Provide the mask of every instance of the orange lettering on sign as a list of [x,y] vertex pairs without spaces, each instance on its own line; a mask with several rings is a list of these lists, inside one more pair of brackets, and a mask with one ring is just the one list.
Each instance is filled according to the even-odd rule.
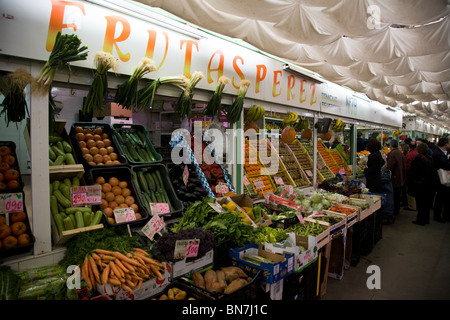
[[291,98],[294,99],[296,94],[292,93],[292,90],[295,85],[295,76],[291,75],[289,76],[288,77],[288,85],[287,94],[287,98],[288,102]]
[[280,84],[280,81],[278,80],[278,76],[281,76],[282,72],[281,70],[278,70],[274,71],[273,85],[272,94],[273,97],[279,96],[281,93],[281,88],[278,92],[278,93],[276,92],[277,86],[281,85]]
[[315,99],[315,95],[316,83],[312,83],[310,86],[310,87],[312,90],[310,102],[310,105],[312,105],[316,103],[317,101],[317,99]]
[[264,65],[257,65],[256,80],[255,89],[255,93],[257,93],[261,90],[259,90],[259,85],[261,81],[265,79],[267,71],[267,67]]
[[46,43],[46,49],[49,53],[52,51],[55,41],[57,33],[64,28],[71,28],[75,31],[77,30],[77,26],[74,24],[63,24],[65,7],[68,6],[75,6],[79,8],[85,16],[85,11],[84,4],[75,2],[65,1],[51,0],[52,8],[50,18],[48,33]]
[[[149,34],[149,38],[146,51],[145,57],[152,59],[153,59],[156,41],[157,36],[157,32],[154,30],[147,30],[148,34]],[[164,36],[166,45],[165,44],[165,49],[163,58],[161,62],[157,68],[158,70],[162,66],[166,58],[168,51],[168,47],[169,41],[167,32],[162,32],[163,36]]]
[[[221,50],[217,50],[217,51],[213,53],[209,62],[207,72],[207,79],[208,83],[212,83],[213,81],[211,74],[212,71],[218,71],[217,80],[223,75],[224,65],[224,55],[222,51]],[[217,68],[213,69],[211,67],[212,61],[214,57],[214,56],[218,55],[219,57],[219,64]]]
[[[126,40],[129,36],[131,32],[130,24],[125,18],[118,16],[105,16],[107,23],[103,48],[103,51],[108,52],[112,54],[113,46],[116,50],[118,54],[121,61],[126,62],[130,59],[130,53],[123,54],[119,49],[117,43]],[[115,37],[116,27],[119,22],[122,24],[123,29],[120,35],[116,39]]]
[[192,60],[192,53],[194,45],[196,46],[197,52],[199,51],[198,44],[196,41],[192,40],[181,40],[180,43],[180,50],[182,49],[184,44],[186,44],[185,62],[184,69],[184,75],[188,78],[192,77],[191,76],[190,72]]
[[304,95],[305,91],[304,86],[306,82],[306,80],[301,80],[300,83],[301,83],[300,86],[300,103],[302,103],[306,101],[306,97],[304,97]]
[[[235,56],[233,60],[233,68],[239,76],[241,80],[243,80],[245,79],[244,75],[240,69],[237,64],[237,60],[240,60],[244,65],[244,61],[243,58],[239,56]],[[240,83],[239,85],[236,85],[234,81],[234,76],[232,79],[232,85],[237,89],[241,88],[240,87]]]

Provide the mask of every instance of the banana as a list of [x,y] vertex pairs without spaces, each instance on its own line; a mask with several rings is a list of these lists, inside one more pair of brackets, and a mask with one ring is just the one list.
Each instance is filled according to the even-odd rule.
[[258,111],[258,107],[257,105],[253,105],[248,111],[246,115],[246,122],[252,122],[256,120],[256,115]]

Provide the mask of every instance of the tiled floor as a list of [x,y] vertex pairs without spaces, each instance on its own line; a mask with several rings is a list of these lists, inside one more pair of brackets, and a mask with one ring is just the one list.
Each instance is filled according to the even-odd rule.
[[[382,236],[368,256],[362,256],[359,263],[344,271],[344,277],[339,280],[328,277],[327,290],[322,300],[450,300],[450,223],[439,223],[432,220],[430,224],[425,226],[419,226],[412,223],[416,216],[416,211],[402,210],[394,223],[389,225],[383,225]],[[373,264],[380,268],[381,289],[368,289],[367,281],[373,272],[367,273],[367,268]]]

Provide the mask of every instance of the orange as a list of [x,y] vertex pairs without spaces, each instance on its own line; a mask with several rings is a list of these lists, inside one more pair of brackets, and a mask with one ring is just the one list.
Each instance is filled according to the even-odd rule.
[[93,140],[94,140],[94,137],[92,133],[85,133],[85,139],[86,141]]
[[107,207],[103,209],[104,212],[107,217],[112,217],[113,215],[113,209],[111,207]]
[[98,127],[93,130],[94,135],[97,134],[97,135],[101,135],[103,131],[104,130],[100,127]]
[[120,182],[118,178],[114,177],[111,177],[108,181],[111,185],[111,186],[115,187],[113,186],[118,186],[119,182]]
[[127,188],[128,184],[127,181],[120,181],[118,185],[123,189],[123,188]]
[[121,195],[122,193],[122,187],[121,189],[118,185],[114,185],[116,186],[113,186],[111,191],[115,194],[113,195]]
[[108,204],[109,207],[113,210],[117,208],[118,206],[118,204],[114,201],[110,201]]
[[89,149],[89,153],[94,156],[98,154],[99,154],[99,149],[96,147],[94,146]]
[[105,147],[104,144],[105,143],[101,140],[97,140],[96,142],[96,146],[100,149]]
[[96,182],[100,184],[104,184],[105,182],[105,178],[103,176],[99,176],[96,178]]
[[10,169],[4,172],[4,178],[6,181],[17,180],[19,178],[19,174],[18,170],[12,169]]
[[25,234],[22,234],[17,237],[18,243],[18,245],[25,245],[30,243],[31,241],[30,237],[27,233],[23,233]]
[[113,201],[115,197],[115,194],[112,192],[109,192],[105,193],[105,200],[109,202]]
[[126,188],[122,188],[122,194],[125,198],[126,197],[131,195],[131,190],[129,188],[125,187]]
[[14,236],[18,236],[26,232],[27,231],[27,227],[25,223],[23,222],[14,222],[16,223],[12,223],[11,227],[11,231]]
[[117,194],[114,200],[118,205],[122,205],[120,204],[125,203],[125,197],[120,194],[118,196]]
[[7,188],[10,189],[15,189],[19,188],[19,182],[15,179],[11,180],[7,183]]
[[102,191],[106,193],[111,191],[112,187],[111,184],[107,183],[109,182],[104,182],[102,185]]
[[97,141],[102,141],[103,143],[101,136],[98,134],[94,134],[93,137],[94,140]]
[[112,161],[114,161],[118,159],[118,157],[117,153],[113,152],[112,152],[109,154]]
[[125,199],[125,203],[129,206],[130,206],[135,203],[135,200],[133,196],[127,196]]
[[20,222],[24,222],[26,220],[27,216],[25,212],[23,211],[19,211],[21,212],[16,212],[10,213],[10,223]]
[[106,149],[108,154],[112,154],[110,153],[114,152],[114,148],[111,146],[106,146],[105,144]]
[[99,164],[103,162],[103,158],[100,154],[96,154],[93,159],[96,164]]
[[137,209],[139,209],[137,204],[135,203],[133,203],[128,206],[133,209],[135,213],[139,210]]
[[96,142],[92,139],[88,140],[85,141],[87,141],[86,143],[86,147],[89,149],[95,146],[96,146]]
[[4,249],[7,249],[12,248],[17,246],[17,242],[18,242],[17,238],[11,235],[3,239],[2,245]]
[[108,207],[108,201],[106,199],[102,199],[102,201],[101,205],[102,209],[104,209]]
[[102,155],[103,156],[108,154],[107,149],[103,147],[102,148],[98,148],[98,153]]
[[83,132],[78,132],[77,134],[76,132],[76,137],[78,141],[85,141],[85,136]]
[[4,239],[10,235],[11,235],[12,230],[11,227],[6,224],[2,224],[1,226],[0,224],[0,239]]
[[6,219],[4,215],[0,215],[0,225],[2,225],[6,224]]

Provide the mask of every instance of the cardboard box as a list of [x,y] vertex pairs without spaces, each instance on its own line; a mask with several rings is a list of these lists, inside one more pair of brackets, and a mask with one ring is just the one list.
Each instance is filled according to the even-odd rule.
[[116,103],[110,102],[103,106],[103,110],[94,110],[93,117],[102,117],[109,116],[127,118],[131,118],[132,116],[132,112],[131,108],[130,110],[122,108],[122,106]]
[[[311,244],[311,241],[315,241],[317,245],[317,249],[319,249],[326,245],[331,240],[329,223],[318,220],[317,221],[318,222],[323,226],[327,226],[327,227],[323,232],[316,236],[302,236],[296,235],[296,237],[297,245],[301,245],[305,248],[310,248]],[[316,220],[309,218],[304,218],[306,224],[307,223],[316,223],[316,221]]]
[[[230,257],[232,260],[232,264],[245,270],[250,271],[254,274],[260,270],[263,270],[262,282],[271,284],[277,282],[293,272],[294,268],[294,254],[285,251],[283,254],[276,254],[263,250],[262,245],[254,244],[246,244],[243,248],[230,249]],[[274,263],[262,262],[258,264],[248,261],[243,258],[247,255],[258,255],[262,257],[271,259]]]
[[104,295],[113,296],[115,300],[143,300],[155,295],[164,290],[166,286],[170,283],[171,277],[171,266],[167,264],[164,274],[162,274],[163,280],[156,277],[148,280],[144,282],[140,288],[135,290],[131,293],[126,291],[119,287],[111,284],[101,285],[103,284],[96,283],[96,289],[100,295]]
[[[264,247],[266,251],[279,254],[283,254],[283,252],[289,252],[294,254],[294,271],[300,271],[306,267],[311,263],[315,261],[318,256],[318,251],[317,247],[316,238],[312,237],[307,241],[306,245],[303,243],[297,242],[297,236],[293,233],[288,233],[288,239],[291,243],[295,243],[295,246],[283,248],[281,248],[271,243],[265,243]],[[305,250],[301,250],[302,246]]]
[[203,257],[197,259],[190,262],[186,262],[186,260],[181,260],[174,263],[170,263],[171,269],[171,276],[173,280],[181,276],[188,274],[192,272],[199,271],[207,267],[212,266],[213,262],[213,249],[206,253]]

